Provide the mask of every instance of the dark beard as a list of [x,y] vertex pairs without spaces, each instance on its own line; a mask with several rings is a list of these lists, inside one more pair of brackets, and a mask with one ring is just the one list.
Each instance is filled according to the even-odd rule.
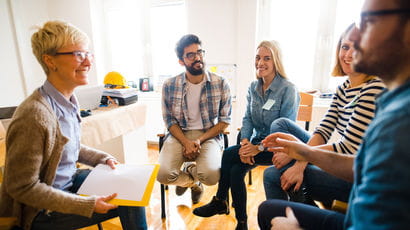
[[197,69],[193,67],[196,63],[202,63],[202,64],[204,63],[200,61],[196,61],[189,66],[186,66],[185,64],[186,69],[190,74],[195,76],[198,75],[202,75],[204,71],[204,67],[200,69]]
[[373,52],[370,54],[366,54],[359,48],[358,44],[354,44],[355,49],[359,52],[360,57],[358,62],[354,63],[353,67],[354,71],[371,75],[375,75],[380,77],[385,81],[389,81],[391,77],[395,76],[400,70],[402,65],[403,65],[402,60],[405,60],[404,57],[402,46],[401,47],[402,41],[403,31],[401,28],[397,28],[390,38],[386,40],[383,44],[373,48]]

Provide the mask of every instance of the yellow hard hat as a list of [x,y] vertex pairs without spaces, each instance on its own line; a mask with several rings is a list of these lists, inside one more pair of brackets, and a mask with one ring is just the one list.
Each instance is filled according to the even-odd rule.
[[108,73],[107,73],[104,79],[104,83],[105,87],[112,88],[129,88],[129,87],[125,78],[119,72],[113,71]]

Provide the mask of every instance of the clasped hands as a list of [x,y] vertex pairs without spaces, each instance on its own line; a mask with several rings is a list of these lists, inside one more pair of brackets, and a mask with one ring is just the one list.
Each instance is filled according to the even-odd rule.
[[199,139],[195,139],[197,140],[189,140],[183,143],[183,156],[189,160],[193,161],[194,160],[199,156],[201,147],[201,144]]
[[[275,152],[276,158],[275,155],[272,159],[273,164],[280,169],[282,167],[291,161],[290,157],[299,160],[305,160],[305,158],[298,154],[299,149],[303,148],[305,144],[301,142],[295,137],[289,134],[283,133],[275,133],[268,136],[261,142],[265,148],[268,148],[268,151]],[[252,165],[254,164],[254,156],[260,152],[257,146],[252,144],[248,139],[243,139],[240,144],[241,146],[239,150],[240,159],[244,163]]]
[[257,146],[252,144],[248,139],[243,139],[240,144],[241,146],[239,150],[239,154],[241,162],[252,165],[255,163],[254,158],[254,156],[258,154],[259,152],[258,148]]

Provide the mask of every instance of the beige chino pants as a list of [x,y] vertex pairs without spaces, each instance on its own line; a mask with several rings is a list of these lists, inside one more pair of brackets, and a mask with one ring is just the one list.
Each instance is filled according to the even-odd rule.
[[[210,139],[201,144],[200,155],[195,159],[196,165],[190,167],[189,173],[181,171],[182,164],[187,161],[183,154],[183,146],[177,139],[170,135],[165,141],[160,153],[159,160],[160,168],[157,179],[160,183],[165,184],[175,185],[183,187],[191,187],[197,180],[206,185],[213,185],[217,183],[220,177],[221,153],[222,147],[215,138]],[[204,133],[202,130],[191,130],[189,131],[184,131],[185,136],[191,140],[195,140]]]

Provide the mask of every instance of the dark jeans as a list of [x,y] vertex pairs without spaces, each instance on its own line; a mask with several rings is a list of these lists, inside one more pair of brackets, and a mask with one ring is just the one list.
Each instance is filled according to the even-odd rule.
[[[147,226],[144,207],[136,207],[120,206],[116,209],[111,210],[105,214],[94,213],[90,218],[73,214],[68,214],[56,212],[52,212],[48,214],[42,211],[36,216],[32,224],[32,230],[52,230],[57,229],[62,230],[67,229],[74,229],[81,228],[93,225],[118,216],[120,217],[122,228],[128,230],[138,230],[147,229]],[[73,179],[73,185],[68,192],[75,193],[81,185],[90,172],[90,170],[78,170]]]
[[[346,181],[327,173],[316,166],[308,164],[304,172],[303,184],[306,188],[308,193],[312,199],[320,201],[326,204],[331,204],[334,199],[346,202],[348,201],[350,192],[352,187],[352,183]],[[264,172],[264,185],[266,197],[268,199],[282,199],[287,200],[287,193],[282,189],[280,177],[282,176],[283,170],[278,170],[273,166],[268,168]]]
[[[326,204],[331,204],[334,199],[346,202],[348,201],[352,183],[345,181],[327,173],[314,165],[308,164],[304,172],[303,185],[308,193],[314,200],[318,200],[323,202]],[[266,197],[268,199],[283,199],[287,200],[287,193],[281,189],[281,176],[294,162],[290,162],[287,166],[277,170],[274,166],[265,169],[264,174],[264,185]],[[300,140],[305,143],[311,138],[310,134],[299,126],[294,122],[286,118],[279,118],[274,121],[271,126],[271,132],[282,132],[292,134]]]
[[300,203],[291,202],[282,200],[267,200],[262,203],[259,207],[258,212],[258,223],[261,230],[271,230],[271,222],[272,218],[280,216],[286,216],[285,211],[285,207],[291,207],[299,223],[300,227],[306,230],[340,230],[344,229],[344,219],[345,215],[333,211],[321,209],[313,206]]
[[218,186],[218,190],[216,196],[219,199],[227,200],[228,194],[229,189],[231,189],[231,193],[235,210],[236,220],[246,220],[247,218],[246,210],[247,204],[246,198],[247,198],[246,186],[244,180],[246,173],[250,170],[256,167],[256,165],[272,165],[272,160],[273,152],[261,152],[254,157],[255,163],[254,165],[245,164],[240,161],[239,153],[240,145],[236,145],[230,147],[225,150],[222,157],[221,170],[221,175]]

